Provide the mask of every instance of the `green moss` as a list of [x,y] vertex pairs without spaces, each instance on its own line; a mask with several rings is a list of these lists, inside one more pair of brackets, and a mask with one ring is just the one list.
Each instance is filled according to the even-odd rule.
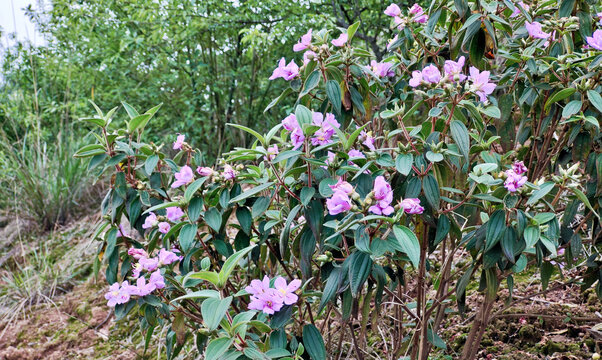
[[518,336],[521,340],[523,342],[528,344],[532,344],[536,343],[540,341],[542,337],[540,330],[536,328],[532,325],[525,325],[520,328],[518,332]]

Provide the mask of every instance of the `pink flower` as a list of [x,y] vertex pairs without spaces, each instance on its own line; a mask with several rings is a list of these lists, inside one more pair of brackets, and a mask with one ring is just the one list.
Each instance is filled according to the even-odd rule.
[[512,168],[515,173],[519,175],[523,175],[522,174],[527,172],[528,170],[524,164],[523,161],[517,161],[513,163]]
[[293,145],[293,148],[296,149],[300,147],[303,143],[305,139],[303,132],[300,127],[296,127],[291,134],[291,141]]
[[391,4],[385,9],[384,14],[385,14],[392,17],[400,16],[401,14],[401,10],[398,5],[394,4]]
[[326,120],[321,113],[313,112],[312,117],[313,117],[312,121],[314,125],[320,126],[321,128],[317,130],[312,138],[312,145],[323,145],[328,144],[335,131],[334,128],[340,128],[340,125],[335,118],[334,114],[328,113],[326,115]]
[[412,72],[412,79],[410,79],[409,84],[412,87],[417,87],[423,82],[422,72],[417,70]]
[[282,277],[277,277],[274,283],[276,290],[281,294],[282,300],[285,305],[291,305],[296,303],[299,297],[293,292],[300,288],[301,280],[296,279],[287,284],[287,281]]
[[184,212],[178,207],[168,207],[166,210],[166,216],[170,222],[177,222],[184,214]]
[[542,24],[538,22],[528,23],[530,22],[525,22],[525,26],[529,35],[530,36],[537,39],[547,39],[549,38],[551,34],[547,33],[542,30]]
[[404,29],[407,23],[407,19],[399,16],[395,16],[397,17],[394,17],[394,21],[397,26],[397,29],[400,31]]
[[392,68],[394,64],[389,62],[377,62],[373,59],[371,62],[371,71],[375,73],[378,77],[391,77],[395,76],[395,72],[390,68]]
[[124,281],[121,285],[117,282],[111,285],[108,292],[104,296],[106,300],[108,300],[107,306],[112,307],[116,306],[118,304],[123,304],[127,303],[130,299],[130,286],[128,282]]
[[387,46],[387,51],[389,51],[391,47],[398,39],[398,34],[396,34],[393,38],[388,41]]
[[314,52],[310,50],[309,50],[305,52],[303,56],[303,64],[306,65],[311,61],[315,60],[317,56],[318,55]]
[[470,79],[472,83],[470,87],[470,90],[477,94],[482,102],[487,103],[487,95],[491,94],[495,90],[496,86],[494,83],[490,83],[489,80],[490,72],[488,71],[479,72],[477,68],[471,66],[469,70],[470,74],[469,80]]
[[361,151],[354,149],[350,149],[348,153],[349,158],[366,158],[366,157]]
[[597,50],[602,50],[602,30],[595,30],[591,37],[586,37],[586,38],[588,45]]
[[368,132],[368,133],[363,130],[362,130],[359,137],[359,140],[362,141],[362,144],[369,148],[371,151],[375,151],[375,140],[371,132]]
[[335,185],[329,185],[329,186],[333,192],[339,191],[343,191],[345,194],[350,195],[352,194],[354,190],[353,186],[349,183],[345,181],[342,180],[340,177]]
[[139,259],[139,263],[141,266],[143,270],[151,272],[157,269],[159,265],[159,260],[156,258],[150,258],[144,257]]
[[338,189],[334,193],[331,198],[327,199],[326,204],[330,215],[336,215],[347,211],[351,209],[351,201],[348,196],[346,192]]
[[456,63],[450,60],[446,60],[444,65],[444,69],[447,79],[451,81],[458,82],[463,82],[467,77],[466,75],[462,74],[462,70],[464,66],[465,62],[465,57],[461,56]]
[[412,20],[417,23],[421,23],[423,24],[427,22],[428,20],[428,15],[424,14],[424,12],[421,6],[416,3],[411,7],[410,11],[410,15],[414,15],[413,19]]
[[266,160],[272,161],[276,156],[279,152],[278,146],[275,144],[267,148],[267,156],[264,157],[265,161]]
[[235,178],[237,174],[237,172],[228,164],[226,164],[222,173],[223,176],[225,180],[231,180]]
[[441,78],[441,73],[437,67],[431,64],[423,69],[422,72],[422,77],[424,81],[435,84],[439,83],[439,82]]
[[425,208],[420,205],[420,200],[416,198],[407,198],[401,201],[401,206],[407,214],[422,214]]
[[247,307],[252,310],[257,310],[261,311],[266,314],[271,315],[277,312],[281,309],[283,305],[282,298],[279,294],[275,289],[269,288],[264,293],[252,296],[250,297],[251,301]]
[[393,199],[393,192],[391,186],[385,179],[383,176],[378,176],[375,180],[373,191],[376,204],[370,207],[369,210],[371,212],[378,215],[383,215],[387,216],[393,213],[394,208],[390,205]]
[[180,257],[176,254],[163,248],[161,248],[158,255],[159,261],[159,266],[163,265],[167,265],[171,264],[180,260]]
[[214,172],[212,168],[208,167],[202,167],[198,166],[196,171],[199,175],[204,177],[209,176],[211,176],[213,173]]
[[167,234],[169,231],[171,227],[169,223],[167,222],[160,222],[158,225],[158,231],[164,234]]
[[133,265],[132,272],[132,277],[136,279],[140,277],[140,273],[142,272],[143,268],[141,264],[140,263],[136,263]]
[[157,225],[158,223],[157,217],[153,212],[149,212],[148,216],[145,219],[145,221],[143,225],[142,226],[143,229],[148,229],[153,227]]
[[269,278],[266,274],[263,279],[264,280],[261,280],[255,279],[251,281],[250,285],[245,288],[246,291],[250,294],[254,296],[257,296],[266,292],[270,287],[270,282]]
[[329,165],[333,163],[335,159],[336,155],[334,152],[328,151],[327,154],[327,159],[325,161],[326,164]]
[[510,18],[514,18],[520,15],[521,13],[521,12],[518,6],[519,5],[526,11],[528,12],[530,8],[530,6],[521,1],[520,1],[515,4],[515,8],[513,12],[510,16]]
[[179,134],[178,134],[176,142],[173,143],[173,149],[176,150],[180,150],[182,147],[185,139],[185,135]]
[[285,118],[281,121],[283,128],[291,132],[300,127],[295,115],[296,114],[290,114]]
[[174,174],[175,179],[177,180],[170,186],[173,188],[177,188],[181,186],[186,185],[190,183],[194,180],[194,174],[192,170],[189,166],[185,165],[181,167],[180,171]]
[[133,258],[138,260],[144,257],[148,257],[148,256],[147,252],[143,249],[140,249],[132,247],[129,249],[128,250],[128,255],[132,256]]
[[161,274],[160,270],[157,270],[151,274],[149,281],[149,284],[151,284],[157,289],[163,289],[165,286],[164,278]]
[[299,67],[295,64],[294,59],[287,65],[284,57],[279,60],[278,66],[273,72],[269,79],[269,80],[273,80],[281,77],[287,81],[291,80],[299,75]]
[[304,50],[310,47],[311,46],[312,34],[312,30],[310,29],[306,34],[302,36],[299,42],[293,46],[293,50],[296,52]]
[[519,174],[515,173],[514,170],[510,169],[505,172],[507,176],[507,178],[504,184],[504,187],[510,192],[515,192],[527,182],[528,178]]
[[345,45],[348,40],[348,34],[344,32],[340,34],[340,36],[336,39],[332,40],[331,42],[334,46],[341,47]]
[[155,284],[151,282],[147,283],[144,277],[139,277],[136,282],[136,286],[130,289],[130,294],[133,295],[141,296],[142,297],[148,295],[153,292],[156,288]]

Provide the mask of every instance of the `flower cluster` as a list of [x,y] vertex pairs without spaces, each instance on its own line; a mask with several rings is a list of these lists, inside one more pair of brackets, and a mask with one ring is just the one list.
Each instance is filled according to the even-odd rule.
[[505,181],[504,186],[509,192],[515,192],[527,182],[528,178],[522,175],[528,171],[523,162],[519,161],[512,164],[512,169],[506,170],[505,174],[507,177]]
[[490,71],[480,71],[472,65],[469,69],[469,77],[461,73],[465,63],[464,55],[456,61],[446,60],[444,66],[444,74],[433,64],[427,66],[421,70],[412,71],[412,78],[409,82],[409,86],[416,87],[423,85],[437,85],[443,82],[449,82],[460,83],[468,79],[470,83],[467,88],[467,90],[474,93],[479,96],[480,101],[487,103],[487,96],[491,94],[496,89],[496,84],[489,81],[490,75]]
[[370,206],[369,211],[377,215],[383,215],[387,216],[392,214],[394,212],[394,208],[390,205],[393,200],[393,191],[390,184],[387,182],[383,176],[378,176],[375,180],[373,190],[374,198],[377,204]]
[[327,199],[326,204],[330,215],[336,215],[350,210],[352,205],[351,200],[349,196],[353,194],[354,190],[353,186],[347,182],[339,178],[339,179],[335,185],[330,185],[330,187],[333,191],[333,195]]
[[[320,127],[319,128],[311,139],[312,145],[325,145],[331,143],[331,139],[335,132],[334,128],[340,128],[340,125],[332,113],[323,114],[318,112],[312,112],[312,124]],[[291,140],[294,149],[299,148],[303,143],[305,139],[305,136],[297,119],[295,114],[291,114],[282,120],[283,127],[291,133]],[[276,154],[278,150],[276,146]]]
[[392,69],[392,68],[394,64],[390,62],[377,62],[374,60],[372,60],[370,66],[366,66],[367,69],[371,71],[379,77],[391,77],[395,76],[395,72]]
[[428,15],[425,14],[421,6],[416,3],[410,9],[408,16],[402,16],[401,10],[398,5],[393,3],[386,8],[384,12],[385,14],[394,18],[395,25],[397,26],[398,30],[404,29],[408,23],[413,22],[423,24],[428,21]]
[[251,284],[244,289],[251,295],[248,309],[261,311],[268,315],[272,315],[280,310],[285,305],[291,305],[296,303],[299,297],[294,293],[301,285],[301,281],[297,279],[293,280],[289,283],[282,277],[279,277],[274,280],[274,288],[270,288],[270,280],[268,276],[264,276],[263,280],[256,279],[251,281]]
[[[146,218],[144,223],[142,226],[143,229],[149,229],[153,228],[157,225],[159,232],[164,234],[168,233],[171,228],[170,222],[164,221],[159,221],[161,220],[154,212],[150,212]],[[166,218],[173,223],[179,222],[180,218],[185,215],[181,208],[177,207],[168,207],[166,210]]]
[[[119,304],[124,304],[128,302],[132,296],[138,296],[142,297],[151,294],[154,290],[165,288],[165,282],[163,277],[159,268],[164,265],[168,265],[182,259],[173,251],[168,251],[162,248],[156,257],[149,257],[146,251],[142,249],[130,248],[127,253],[138,261],[133,268],[132,277],[136,280],[136,284],[132,285],[127,281],[123,281],[121,284],[117,282],[111,285],[108,292],[105,295],[105,299],[108,300],[107,306],[113,307]],[[143,270],[150,274],[147,282],[144,276],[140,276]]]

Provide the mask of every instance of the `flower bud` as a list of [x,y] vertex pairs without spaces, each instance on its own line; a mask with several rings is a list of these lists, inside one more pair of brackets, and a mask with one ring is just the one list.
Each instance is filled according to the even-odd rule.
[[354,191],[351,195],[351,198],[356,201],[359,201],[360,200],[360,196],[359,193],[358,193]]
[[236,170],[240,171],[244,169],[244,165],[243,164],[239,164],[236,166]]

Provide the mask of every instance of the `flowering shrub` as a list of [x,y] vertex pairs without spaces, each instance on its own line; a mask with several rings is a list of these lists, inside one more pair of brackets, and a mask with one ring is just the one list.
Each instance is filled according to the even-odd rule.
[[[227,152],[215,167],[201,163],[201,154],[190,146],[184,134],[173,135],[173,158],[163,145],[143,143],[144,128],[160,107],[141,114],[124,102],[129,119],[124,128],[113,126],[114,109],[87,120],[100,128],[96,143],[82,148],[76,155],[91,158],[90,167],[99,173],[112,172],[112,186],[101,205],[106,221],[96,233],[104,241],[98,257],[106,262],[107,299],[119,319],[136,309],[147,340],[159,324],[172,324],[166,338],[167,357],[172,358],[187,344],[194,343],[205,359],[326,357],[343,352],[361,360],[366,352],[376,352],[383,358],[426,359],[432,351],[450,352],[441,330],[448,318],[467,311],[466,297],[473,296],[476,313],[460,358],[474,359],[495,303],[508,298],[498,293],[505,286],[511,299],[515,274],[537,267],[544,292],[553,273],[578,265],[578,277],[570,279],[602,295],[602,274],[598,243],[602,165],[598,117],[602,114],[601,80],[600,21],[586,2],[534,3],[496,2],[478,5],[460,1],[433,4],[428,11],[415,4],[406,15],[395,3],[385,10],[398,34],[387,45],[389,53],[380,63],[372,59],[370,53],[352,45],[357,23],[343,31],[309,30],[293,48],[304,52],[302,65],[281,58],[270,79],[290,82],[290,87],[265,110],[275,109],[288,98],[297,100],[280,124],[263,134],[236,124],[231,125],[255,138],[253,146]],[[391,347],[369,347],[378,334],[379,323],[387,327]],[[478,290],[468,291],[478,278]]]

